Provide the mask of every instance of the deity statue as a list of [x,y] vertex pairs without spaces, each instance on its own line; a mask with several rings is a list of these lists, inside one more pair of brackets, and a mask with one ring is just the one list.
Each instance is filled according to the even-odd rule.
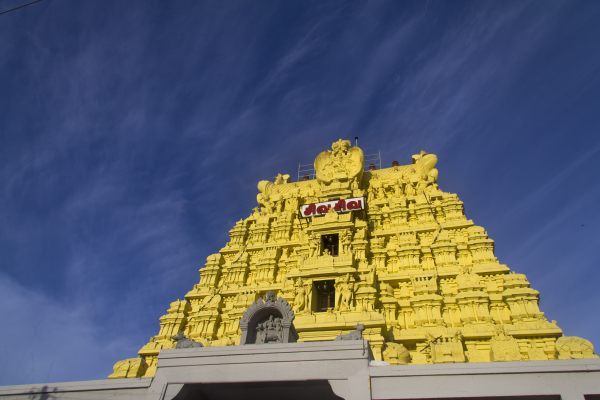
[[411,180],[407,179],[406,180],[404,191],[407,196],[412,196],[416,195],[415,183],[410,181]]
[[344,286],[341,293],[341,301],[340,310],[344,311],[345,310],[350,310],[352,306],[353,292],[350,287],[350,284],[344,284]]
[[273,317],[273,315],[269,315],[268,319],[261,323],[258,323],[256,329],[257,330],[256,341],[257,344],[268,343],[283,343],[282,332],[282,319],[279,317]]
[[356,189],[362,177],[362,173],[364,168],[364,156],[362,150],[357,147],[351,147],[351,141],[340,139],[332,144],[332,150],[324,151],[317,156],[314,163],[317,180],[325,192],[335,193],[352,189]]
[[304,292],[305,296],[304,305],[305,309],[310,309],[311,306],[312,290],[313,287],[311,282],[305,282],[304,285]]
[[294,312],[299,312],[304,310],[306,305],[305,301],[306,291],[304,287],[300,278],[298,278],[296,282],[295,287],[296,293],[294,303],[294,309],[293,307]]
[[317,250],[318,252],[319,242],[319,238],[315,235],[311,234],[310,238],[309,239],[309,257],[313,257],[316,256]]
[[298,210],[299,206],[299,200],[297,196],[295,196],[286,200],[286,202],[285,209],[288,211],[295,212]]
[[339,281],[336,286],[336,306],[339,311],[345,311],[353,309],[354,291],[354,284],[352,279],[348,273],[343,281]]
[[285,299],[276,296],[274,292],[270,291],[247,308],[239,322],[239,326],[235,326],[235,332],[239,329],[241,332],[240,344],[287,343],[294,342],[299,338],[292,323],[295,317],[294,313],[290,305]]
[[514,337],[507,335],[503,327],[501,326],[496,327],[496,335],[490,339],[490,359],[493,361],[519,361],[521,358],[520,349],[517,341]]
[[274,181],[274,184],[278,185],[279,184],[284,184],[289,182],[290,175],[288,174],[284,174],[278,173]]
[[378,185],[378,181],[374,179],[370,179],[369,186],[367,190],[367,200],[369,203],[376,199],[376,186]]
[[342,235],[341,240],[342,248],[343,253],[346,254],[350,253],[350,247],[352,240],[352,233],[348,230],[346,230]]

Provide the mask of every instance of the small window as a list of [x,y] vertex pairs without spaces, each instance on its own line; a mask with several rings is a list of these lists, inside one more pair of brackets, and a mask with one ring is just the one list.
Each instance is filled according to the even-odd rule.
[[314,292],[316,296],[313,304],[315,304],[314,311],[319,312],[324,312],[329,309],[333,309],[335,305],[335,280],[325,280],[323,281],[317,281],[313,282]]
[[328,234],[321,236],[321,255],[328,254],[332,256],[337,256],[339,253],[339,234]]

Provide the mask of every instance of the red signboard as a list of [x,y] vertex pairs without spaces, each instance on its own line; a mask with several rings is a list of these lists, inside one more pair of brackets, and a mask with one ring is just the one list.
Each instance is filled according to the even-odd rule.
[[301,208],[301,215],[304,217],[321,216],[326,214],[331,209],[339,213],[341,213],[364,209],[364,197],[357,197],[359,198],[342,199],[304,205]]

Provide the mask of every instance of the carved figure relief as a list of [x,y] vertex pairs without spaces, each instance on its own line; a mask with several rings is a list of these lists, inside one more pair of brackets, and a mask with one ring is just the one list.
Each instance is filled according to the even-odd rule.
[[442,335],[435,337],[428,333],[427,335],[427,339],[430,352],[431,361],[434,363],[441,363],[464,362],[465,359],[462,335],[460,331],[456,331],[452,334]]
[[340,311],[345,311],[353,309],[354,293],[354,285],[353,280],[350,276],[350,274],[346,274],[345,278],[337,283],[336,297],[337,297],[336,301],[337,309]]
[[491,352],[490,357],[491,361],[517,361],[521,359],[520,349],[517,340],[513,337],[505,334],[504,329],[498,329],[496,335],[490,341]]
[[317,156],[314,163],[317,181],[321,184],[323,191],[328,192],[343,191],[358,188],[358,184],[361,180],[364,167],[364,156],[362,150],[357,147],[351,147],[351,141],[340,139],[332,144],[332,150],[324,151]]
[[292,323],[295,317],[291,307],[287,301],[280,297],[276,297],[273,292],[267,292],[263,298],[260,298],[245,311],[239,323],[242,335],[240,344],[288,343],[297,341],[297,334]]
[[283,333],[282,318],[278,317],[275,317],[271,314],[265,321],[257,324],[256,331],[257,329],[256,338],[256,344],[273,343],[283,343]]
[[293,307],[294,312],[300,312],[305,310],[306,306],[306,290],[300,278],[296,280],[295,286],[296,296],[295,294],[294,309]]
[[594,354],[594,349],[593,344],[589,341],[580,337],[574,336],[562,336],[556,342],[556,348],[558,352],[558,359],[573,359],[596,358],[599,357]]
[[129,359],[121,360],[114,364],[113,368],[113,372],[108,378],[134,378],[143,376],[148,366],[143,358],[130,358]]
[[352,240],[352,233],[348,230],[343,233],[341,237],[342,251],[343,254],[349,254],[350,252],[350,247]]

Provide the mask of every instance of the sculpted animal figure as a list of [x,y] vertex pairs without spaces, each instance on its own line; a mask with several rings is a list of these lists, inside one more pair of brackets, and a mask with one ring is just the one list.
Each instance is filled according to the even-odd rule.
[[362,324],[357,324],[356,329],[346,334],[339,335],[334,339],[337,340],[361,340],[362,338],[362,333],[366,327]]
[[172,337],[173,341],[174,339],[176,343],[175,349],[187,348],[192,348],[203,347],[202,343],[196,342],[186,338],[182,331],[177,334],[177,335]]

